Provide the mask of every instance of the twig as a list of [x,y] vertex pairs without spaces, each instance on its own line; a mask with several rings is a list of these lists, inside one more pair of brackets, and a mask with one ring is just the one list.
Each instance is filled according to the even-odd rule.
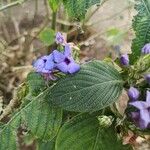
[[7,42],[10,42],[10,37],[8,31],[4,22],[3,22],[1,26],[3,31],[4,36],[5,36]]
[[48,20],[50,17],[50,12],[49,5],[47,0],[44,0],[44,2],[46,13],[47,16],[46,16]]
[[0,10],[1,11],[2,11],[11,7],[21,4],[25,2],[25,0],[20,0],[16,1],[1,7]]
[[[14,25],[14,28],[16,33],[16,37],[21,37],[19,36],[21,36],[19,28],[19,24],[18,23],[14,17],[12,17],[12,21]],[[19,38],[18,41],[19,47],[21,51],[23,48],[22,42],[21,38]]]
[[0,120],[1,120],[6,116],[11,113],[11,112],[15,106],[17,102],[18,98],[17,100],[17,89],[14,90],[14,95],[12,100],[10,102],[6,107],[7,108],[3,109],[3,112],[0,116]]
[[37,17],[38,13],[38,0],[35,0],[35,8],[34,19]]
[[12,70],[13,72],[18,71],[31,70],[32,69],[32,65],[27,65],[29,66],[22,66],[16,67],[12,67]]

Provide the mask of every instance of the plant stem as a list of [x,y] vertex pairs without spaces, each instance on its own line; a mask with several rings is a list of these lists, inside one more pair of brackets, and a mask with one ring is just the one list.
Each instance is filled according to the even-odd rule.
[[37,17],[38,13],[38,0],[35,0],[35,8],[34,19]]
[[51,27],[54,31],[56,28],[56,24],[57,12],[53,12],[52,15],[52,22]]

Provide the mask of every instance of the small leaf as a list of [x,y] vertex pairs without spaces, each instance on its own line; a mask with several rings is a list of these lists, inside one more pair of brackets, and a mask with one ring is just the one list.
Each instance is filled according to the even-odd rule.
[[117,133],[115,132],[115,128],[112,126],[108,128],[100,128],[97,118],[94,116],[92,115],[82,114],[73,118],[68,122],[63,125],[58,134],[56,141],[55,149],[58,150],[132,150],[132,149],[129,145],[123,146],[121,140],[120,141],[117,137]]
[[46,45],[48,46],[54,43],[55,39],[55,31],[49,28],[44,29],[40,34],[39,37],[42,42]]
[[51,8],[53,12],[56,12],[60,4],[61,0],[48,0],[50,8]]
[[100,4],[101,0],[63,0],[64,5],[67,11],[69,16],[73,19],[75,19],[79,20],[79,21],[84,19],[88,9],[89,8],[93,5],[98,4]]
[[81,66],[81,70],[75,75],[70,75],[64,78],[57,82],[57,84],[51,89],[50,89],[48,94],[46,97],[52,104],[61,107],[66,110],[72,111],[83,112],[96,111],[106,107],[110,105],[117,100],[121,93],[123,88],[122,85],[123,82],[118,71],[108,64],[104,62],[98,61],[94,61]]

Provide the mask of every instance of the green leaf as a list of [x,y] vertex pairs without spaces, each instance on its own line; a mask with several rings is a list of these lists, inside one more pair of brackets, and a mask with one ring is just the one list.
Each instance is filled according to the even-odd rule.
[[17,137],[17,130],[19,127],[21,123],[21,119],[19,115],[17,115],[11,119],[4,127],[0,129],[0,149],[3,150],[16,150],[17,148],[17,141],[16,143]]
[[[4,128],[0,130],[0,145],[3,145],[3,147],[0,149],[3,150],[9,149],[16,144],[16,136],[17,130],[21,123],[22,122],[18,122],[18,118],[21,118],[23,122],[25,122],[28,128],[35,138],[45,141],[52,139],[55,137],[61,124],[62,116],[62,111],[59,109],[50,107],[48,103],[42,98],[45,94],[44,93],[35,98],[31,101],[24,107],[17,112],[12,118],[4,127]],[[8,144],[8,141],[10,141],[10,144]],[[8,135],[8,131],[10,131],[9,133]],[[4,149],[1,149],[3,148],[4,146]]]
[[[17,130],[21,124],[22,123],[26,124],[27,128],[28,128],[35,138],[45,141],[53,139],[56,135],[61,124],[62,117],[62,113],[61,109],[56,108],[52,108],[45,98],[45,94],[47,93],[47,90],[41,92],[40,95],[38,90],[42,89],[44,84],[43,83],[41,78],[36,74],[32,73],[27,77],[27,81],[29,88],[30,97],[30,101],[22,106],[22,108],[17,111],[12,117],[10,121],[9,120],[7,124],[3,125],[3,128],[0,128],[0,149],[3,150],[11,149],[12,150],[16,150],[17,136]],[[39,95],[35,97],[36,94],[39,94]]]
[[22,115],[27,126],[30,131],[33,135],[35,137],[45,141],[53,139],[56,135],[61,124],[62,118],[62,113],[61,109],[56,108],[52,108],[49,103],[43,101],[41,96],[41,98],[37,99],[37,100],[32,102],[29,107],[26,108],[22,113]]
[[[49,103],[45,100],[45,92],[43,92],[43,94],[37,98],[35,98],[32,96],[40,94],[44,89],[46,87],[45,82],[42,76],[37,73],[30,73],[27,78],[27,82],[29,87],[29,91],[31,94],[31,98],[33,99],[30,103],[28,107],[22,111],[23,120],[24,120],[27,126],[30,131],[36,138],[40,138],[42,140],[50,140],[54,138],[61,124],[62,117],[62,113],[61,109],[56,108],[52,108]],[[35,99],[37,100],[34,100]]]
[[79,20],[79,21],[84,19],[88,9],[89,8],[93,5],[98,4],[100,4],[101,0],[63,0],[64,5],[67,11],[69,16],[73,19],[75,19]]
[[54,43],[55,39],[55,31],[49,28],[46,28],[40,33],[39,38],[44,44],[48,46]]
[[111,66],[104,62],[98,61],[94,61],[81,66],[81,70],[75,75],[70,75],[64,78],[57,82],[57,83],[53,88],[49,90],[49,92],[46,97],[54,105],[61,107],[66,110],[73,111],[81,112],[96,111],[106,107],[110,105],[117,100],[123,88],[122,86],[122,82],[123,82],[118,71]]
[[134,17],[133,22],[133,28],[135,32],[135,36],[136,36],[132,43],[132,53],[130,57],[131,63],[135,62],[140,56],[141,54],[141,50],[146,43],[149,43],[150,39],[150,1],[148,0],[137,0],[137,5],[136,3],[135,8],[138,12],[138,14]]
[[48,0],[50,8],[51,8],[53,12],[56,12],[60,4],[61,0]]
[[117,138],[117,134],[114,127],[112,126],[108,128],[100,128],[97,118],[95,116],[91,115],[83,114],[85,115],[80,115],[75,117],[68,122],[63,125],[58,134],[56,141],[55,149],[58,150],[132,150],[130,146],[129,145],[123,146],[121,141]]
[[45,142],[39,141],[38,140],[37,146],[37,150],[55,150],[55,139],[53,139],[53,140]]
[[36,96],[46,88],[46,83],[44,79],[39,73],[32,72],[28,74],[27,79],[27,84],[29,88],[29,91],[32,96]]

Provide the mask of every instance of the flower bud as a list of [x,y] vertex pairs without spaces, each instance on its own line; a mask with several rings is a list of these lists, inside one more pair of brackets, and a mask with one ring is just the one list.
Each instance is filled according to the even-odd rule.
[[150,54],[150,43],[146,44],[142,49],[142,53],[145,54]]
[[146,74],[148,75],[145,75],[145,79],[150,85],[150,74]]
[[130,100],[134,101],[138,99],[140,94],[140,92],[136,89],[137,88],[131,87],[130,88],[128,91],[128,95]]
[[103,116],[98,116],[98,118],[100,126],[105,128],[106,127],[112,126],[111,125],[113,121],[113,120],[112,116],[108,116],[102,115]]
[[65,42],[64,35],[63,37],[62,33],[58,32],[56,35],[56,36],[55,40],[57,44],[64,44]]
[[121,64],[125,66],[128,66],[129,64],[129,58],[127,54],[123,54],[125,55],[121,55],[120,60]]

